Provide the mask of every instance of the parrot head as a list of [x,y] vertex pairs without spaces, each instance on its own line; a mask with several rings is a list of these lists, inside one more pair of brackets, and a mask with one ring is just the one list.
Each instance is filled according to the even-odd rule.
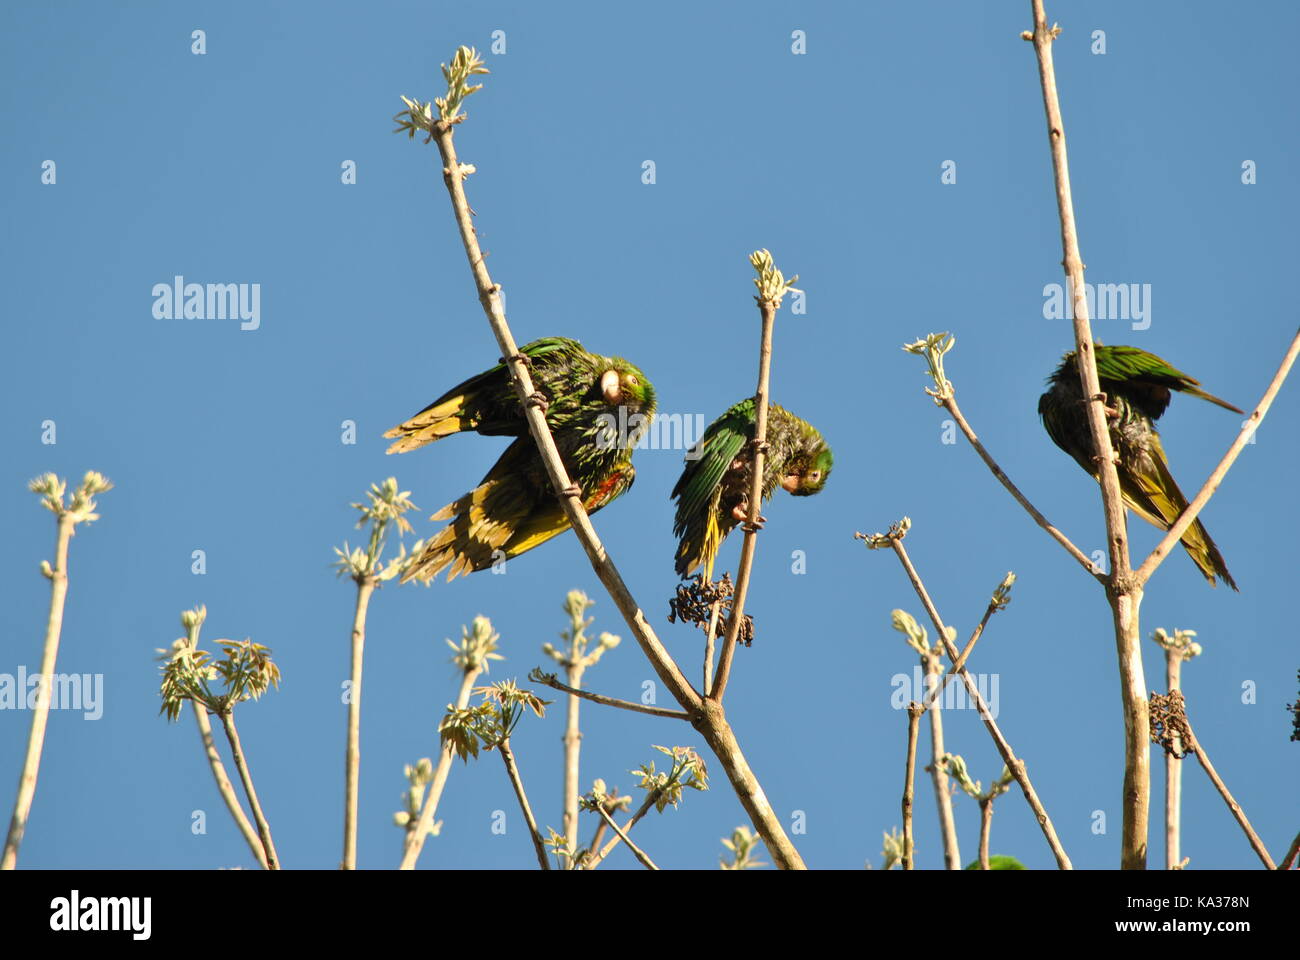
[[782,487],[794,496],[809,496],[820,492],[824,486],[833,466],[833,457],[831,449],[819,438],[815,446],[791,460],[781,482]]
[[629,413],[641,413],[648,416],[653,414],[655,407],[655,393],[652,385],[637,367],[619,358],[613,358],[609,367],[603,371],[599,379],[599,388],[605,402],[610,406],[627,406]]

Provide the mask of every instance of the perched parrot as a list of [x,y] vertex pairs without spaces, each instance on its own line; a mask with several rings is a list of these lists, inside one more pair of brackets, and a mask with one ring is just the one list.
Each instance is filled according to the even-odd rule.
[[[714,561],[721,544],[733,528],[747,519],[752,473],[748,445],[754,434],[756,414],[755,400],[751,397],[736,403],[709,426],[702,438],[687,456],[685,467],[670,495],[678,500],[673,534],[681,538],[676,557],[676,572],[685,579],[703,564],[706,578],[711,579]],[[770,498],[778,484],[794,496],[808,496],[821,492],[833,466],[832,452],[816,428],[777,405],[769,405],[767,424],[768,449],[765,455],[762,491],[764,501]]]
[[[1172,389],[1198,397],[1240,414],[1244,411],[1201,389],[1198,381],[1171,366],[1159,357],[1133,346],[1095,346],[1100,388],[1104,393],[1111,440],[1118,458],[1118,477],[1126,506],[1153,525],[1167,531],[1189,503],[1172,476],[1154,421],[1169,407]],[[1057,446],[1069,454],[1096,480],[1099,475],[1074,352],[1069,352],[1048,380],[1049,388],[1039,399],[1038,410],[1048,434]],[[1221,554],[1199,518],[1186,531],[1180,542],[1212,586],[1216,585],[1216,576],[1234,590],[1238,589]]]
[[[549,540],[571,526],[552,487],[505,365],[501,363],[453,388],[416,415],[384,434],[395,441],[387,452],[403,453],[453,434],[472,430],[483,435],[516,437],[476,488],[440,510],[431,519],[452,521],[426,544],[423,552],[401,580],[429,580],[450,565],[449,578],[488,568],[497,560],[515,557]],[[536,340],[519,349],[528,359],[535,390],[542,395],[546,419],[571,480],[579,487],[586,510],[592,514],[626,492],[635,480],[631,452],[655,416],[655,389],[636,366],[621,358],[592,355],[573,339],[554,337]]]

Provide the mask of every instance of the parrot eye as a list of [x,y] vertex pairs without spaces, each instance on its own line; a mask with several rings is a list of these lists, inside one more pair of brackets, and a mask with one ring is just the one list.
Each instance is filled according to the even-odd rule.
[[809,475],[810,480],[815,483],[820,479],[821,475],[820,471],[812,471]]
[[629,386],[635,386],[639,383],[635,375],[631,375],[629,374],[627,378],[627,382]]

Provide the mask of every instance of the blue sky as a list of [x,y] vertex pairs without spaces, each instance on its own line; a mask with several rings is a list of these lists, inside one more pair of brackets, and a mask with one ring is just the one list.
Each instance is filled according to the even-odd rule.
[[[7,5],[0,16],[2,241],[9,302],[0,390],[1,674],[37,670],[49,590],[37,567],[52,551],[54,523],[24,486],[33,475],[101,470],[115,482],[96,523],[75,536],[59,670],[104,675],[103,717],[55,711],[21,864],[36,867],[219,867],[252,863],[217,797],[189,717],[171,727],[158,714],[156,650],[178,637],[180,610],[206,603],[205,640],[249,637],[272,648],[286,678],[280,690],[236,715],[284,865],[329,869],[340,859],[347,647],[354,588],[331,573],[332,547],[356,535],[349,503],[390,474],[413,494],[419,536],[437,529],[427,517],[480,479],[506,442],[472,435],[392,458],[380,434],[498,355],[470,280],[432,148],[390,134],[400,94],[427,100],[443,92],[438,67],[463,42],[486,52],[491,73],[456,135],[480,234],[518,341],[559,334],[635,361],[656,384],[662,411],[712,417],[754,389],[757,331],[748,252],[766,246],[807,293],[807,314],[781,313],[776,326],[772,398],[817,425],[835,449],[835,472],[820,497],[771,502],[753,576],[758,642],[739,653],[726,707],[752,767],[811,867],[879,866],[881,832],[898,825],[906,722],[890,695],[915,658],[889,626],[893,607],[923,614],[896,561],[851,539],[910,515],[909,549],[943,615],[966,636],[1007,569],[1019,574],[1012,603],[981,639],[971,669],[998,677],[999,715],[1077,867],[1118,864],[1123,733],[1109,613],[1098,587],[1013,503],[924,393],[923,364],[898,347],[937,329],[957,333],[947,368],[968,419],[1020,487],[1088,553],[1105,542],[1098,489],[1040,428],[1036,397],[1072,337],[1068,322],[1043,318],[1044,286],[1062,280],[1056,206],[1026,4],[773,4],[81,4]],[[1293,332],[1294,182],[1297,8],[1279,2],[1249,19],[1220,4],[1050,4],[1081,243],[1091,282],[1150,284],[1150,326],[1099,319],[1096,336],[1153,350],[1244,409],[1255,405]],[[1181,550],[1160,569],[1142,604],[1142,628],[1195,628],[1206,653],[1185,668],[1184,684],[1198,735],[1275,856],[1293,836],[1297,770],[1283,705],[1296,697],[1293,617],[1297,392],[1291,383],[1203,516],[1243,591],[1210,590]],[[587,676],[593,689],[634,699],[653,676],[570,534],[490,575],[380,591],[371,607],[366,667],[359,864],[395,866],[403,764],[436,754],[436,722],[457,684],[444,642],[480,612],[493,618],[507,658],[490,676],[523,678],[565,623],[560,603],[573,587],[595,596],[596,626],[626,639]],[[700,634],[663,619],[674,587],[671,490],[682,451],[642,450],[635,489],[596,518],[597,529],[661,638],[697,679]],[[529,868],[534,857],[498,760],[454,769],[423,866]],[[743,813],[715,762],[714,789],[638,826],[639,843],[664,867],[711,868]],[[655,744],[704,745],[686,725],[585,706],[583,773],[627,790]],[[1178,397],[1160,424],[1174,473],[1191,493],[1236,435],[1239,417]],[[1192,868],[1256,864],[1230,815],[1194,763],[1185,769],[1184,850]],[[151,289],[179,274],[196,283],[260,283],[260,328],[242,331],[237,320],[155,319]],[[562,703],[545,720],[525,719],[514,743],[539,820],[560,826]],[[1015,789],[997,802],[992,849],[1046,869],[1053,860]],[[986,783],[1002,766],[974,710],[946,714],[948,746]],[[31,715],[0,710],[0,793],[7,818]],[[918,866],[942,864],[931,794],[922,780],[916,826]],[[976,855],[978,806],[956,797],[964,860]],[[1163,864],[1159,758],[1154,758],[1151,864]],[[1163,686],[1163,657],[1144,640],[1148,688]],[[1132,520],[1140,560],[1159,532]],[[505,31],[505,55],[487,53],[494,30]],[[194,810],[208,812],[207,834],[190,832]],[[493,810],[507,811],[506,835],[491,832]],[[341,443],[342,421],[356,421],[357,443]],[[206,54],[191,53],[193,30],[205,30]],[[734,570],[739,536],[718,561]]]

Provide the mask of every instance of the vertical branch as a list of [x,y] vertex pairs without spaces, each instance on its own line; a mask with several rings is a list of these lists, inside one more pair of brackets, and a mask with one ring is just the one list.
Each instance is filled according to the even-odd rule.
[[991,824],[993,812],[993,796],[984,796],[979,798],[979,802],[981,814],[981,828],[979,844],[979,857],[980,869],[986,871],[991,869],[989,857],[989,841],[991,830]]
[[1031,0],[1035,30],[1021,35],[1033,43],[1037,57],[1052,156],[1063,253],[1062,263],[1071,294],[1077,363],[1101,487],[1111,571],[1107,591],[1114,623],[1126,738],[1121,851],[1121,866],[1126,869],[1146,869],[1149,809],[1149,707],[1139,645],[1139,610],[1142,592],[1131,572],[1127,538],[1125,510],[1097,372],[1084,283],[1084,265],[1080,251],[1071,192],[1065,137],[1052,56],[1052,43],[1060,28],[1048,26],[1042,0]]
[[377,584],[377,578],[372,575],[356,577],[358,588],[351,637],[351,666],[347,739],[345,762],[345,806],[343,870],[356,870],[357,815],[359,791],[360,727],[363,661],[365,638],[365,626],[368,604]]
[[68,586],[68,560],[69,544],[77,519],[70,513],[58,512],[56,537],[55,566],[46,573],[51,582],[51,593],[35,709],[33,710],[27,748],[10,825],[0,865],[0,869],[15,870],[18,850],[23,838],[34,797],[48,721],[53,677],[61,635],[62,622]]
[[932,693],[929,703],[932,759],[929,767],[935,794],[943,842],[945,865],[948,870],[961,870],[959,846],[953,810],[949,779],[940,762],[945,753],[942,713],[937,691],[941,685],[942,661],[936,653],[925,657],[925,667],[927,682]]
[[[1166,848],[1166,870],[1179,869],[1182,862],[1180,845],[1181,827],[1182,759],[1177,751],[1165,751],[1166,779],[1165,806]],[[1181,691],[1181,668],[1184,657],[1183,649],[1176,645],[1168,645],[1166,649],[1166,675],[1168,692]]]
[[902,864],[905,871],[914,869],[913,806],[915,763],[921,707],[915,700],[908,703],[908,740],[905,770],[905,781],[902,799],[903,835],[903,853]]
[[760,356],[757,391],[755,397],[756,415],[754,435],[751,441],[751,478],[747,519],[744,525],[744,537],[729,619],[727,623],[713,688],[707,693],[710,699],[720,702],[727,686],[739,631],[742,623],[755,550],[762,505],[763,475],[765,460],[772,336],[777,303],[769,299],[758,298],[761,317]]
[[541,869],[545,871],[550,869],[543,839],[540,834],[523,786],[514,756],[507,737],[497,746],[524,816]]
[[267,868],[271,870],[281,869],[277,853],[272,840],[269,826],[258,799],[235,725],[232,709],[228,706],[219,715],[232,750],[232,756],[257,826],[260,839],[267,858]]
[[705,653],[703,665],[703,682],[702,689],[707,690],[711,689],[713,681],[713,663],[719,615],[722,600],[716,600],[711,604],[710,620],[706,631],[705,644]]
[[[565,758],[563,792],[563,827],[567,848],[576,853],[578,841],[580,756],[582,734],[580,730],[579,717],[581,698],[571,693],[567,700],[566,730],[563,738]],[[586,664],[579,654],[567,663],[568,684],[575,688],[580,688]],[[565,856],[564,862],[567,869],[572,869],[573,861]]]

